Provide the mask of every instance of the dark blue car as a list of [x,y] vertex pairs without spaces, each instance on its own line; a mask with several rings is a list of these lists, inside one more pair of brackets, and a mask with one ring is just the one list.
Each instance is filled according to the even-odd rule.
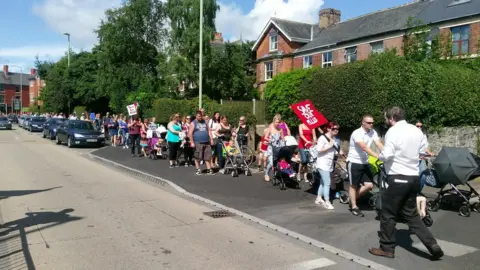
[[42,137],[44,138],[48,138],[51,140],[55,139],[58,126],[65,122],[65,119],[57,118],[49,118],[45,123],[43,127],[43,132]]
[[90,146],[101,147],[105,145],[105,138],[104,134],[94,128],[91,122],[87,121],[77,120],[66,120],[61,124],[57,127],[56,136],[56,143],[61,144],[66,142],[68,147],[71,148],[77,146]]
[[44,117],[31,117],[31,119],[27,122],[26,129],[31,132],[39,132],[43,131],[43,126],[46,120],[46,118]]

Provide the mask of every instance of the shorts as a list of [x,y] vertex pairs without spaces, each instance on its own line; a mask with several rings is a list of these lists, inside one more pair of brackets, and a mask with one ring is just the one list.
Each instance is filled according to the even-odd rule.
[[209,161],[212,157],[212,149],[209,143],[203,143],[198,144],[195,144],[195,151],[194,156],[196,160],[201,161]]
[[147,148],[148,146],[148,144],[140,143],[140,146],[144,148]]
[[114,128],[108,130],[110,136],[117,136],[118,134],[118,130],[116,129],[112,129]]
[[364,183],[369,182],[373,182],[373,172],[370,164],[364,164],[352,163],[348,162],[347,166],[349,181],[351,186],[358,187]]
[[301,164],[306,165],[309,163],[309,159],[310,155],[308,150],[306,149],[299,149],[300,158],[301,162]]

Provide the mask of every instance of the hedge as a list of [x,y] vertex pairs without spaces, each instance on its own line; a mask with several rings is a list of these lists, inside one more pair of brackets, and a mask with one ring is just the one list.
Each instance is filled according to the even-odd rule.
[[299,69],[290,72],[278,74],[270,81],[266,85],[264,92],[264,98],[266,102],[266,116],[267,120],[272,119],[274,115],[278,113],[282,115],[282,120],[286,122],[290,126],[295,126],[299,124],[299,120],[289,107],[292,104],[298,102],[300,95],[300,87],[305,79],[308,78],[315,69]]
[[[177,100],[161,98],[155,101],[153,105],[153,113],[159,123],[168,123],[170,118],[174,113],[179,113],[183,116],[188,115],[194,116],[198,108],[198,98],[187,100]],[[219,111],[221,115],[226,115],[232,125],[237,125],[240,116],[245,116],[248,124],[252,126],[256,124],[256,119],[252,112],[252,107],[251,103],[226,103],[222,105],[217,102],[204,97],[202,101],[203,105],[208,115],[211,117],[215,111]]]
[[467,65],[456,60],[442,61],[435,61],[427,60],[418,62],[405,59],[404,57],[396,56],[394,52],[385,52],[363,61],[326,68],[314,68],[307,72],[295,71],[279,75],[267,84],[265,98],[270,105],[267,109],[269,114],[280,113],[289,121],[296,121],[288,106],[300,100],[310,99],[321,112],[330,120],[339,122],[342,127],[352,129],[360,125],[362,115],[368,113],[373,115],[377,123],[383,122],[383,112],[386,107],[394,105],[400,106],[406,110],[408,120],[420,119],[428,125],[436,127],[476,125],[480,125],[480,110],[476,109],[480,101],[480,74],[476,68],[479,64]]

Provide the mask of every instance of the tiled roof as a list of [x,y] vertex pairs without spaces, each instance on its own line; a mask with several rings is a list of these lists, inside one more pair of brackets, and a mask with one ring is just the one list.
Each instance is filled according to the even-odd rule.
[[310,40],[313,27],[318,28],[318,27],[315,23],[315,25],[287,20],[276,18],[272,18],[272,21],[280,28],[282,32],[294,41]]
[[21,74],[22,73],[17,73],[9,72],[8,74],[8,78],[6,81],[5,76],[3,71],[0,71],[0,84],[12,85],[16,85],[20,86],[20,77],[23,77],[22,78],[22,85],[29,85],[29,80],[32,76],[29,74],[22,74],[22,76],[20,76]]
[[433,1],[429,1],[429,6],[422,11],[417,17],[419,19],[423,22],[428,24],[440,22],[480,14],[480,0],[435,0]]

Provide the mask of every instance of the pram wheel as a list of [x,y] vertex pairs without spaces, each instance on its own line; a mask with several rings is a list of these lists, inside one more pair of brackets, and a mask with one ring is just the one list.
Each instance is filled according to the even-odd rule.
[[350,199],[348,193],[345,191],[340,191],[339,199],[340,203],[345,204],[346,204],[350,203]]
[[461,206],[459,210],[459,214],[463,217],[469,217],[471,213],[470,205],[466,204],[468,205],[465,205]]
[[224,176],[225,175],[229,174],[229,170],[228,169],[224,169],[223,172]]
[[480,204],[477,202],[471,205],[471,210],[474,212],[480,212]]
[[248,169],[246,170],[245,171],[245,175],[248,176],[252,176],[252,174],[250,170]]
[[286,184],[284,182],[280,182],[279,186],[280,188],[280,190],[286,190]]
[[231,172],[232,177],[238,177],[239,176],[237,172],[234,170]]
[[377,194],[372,195],[369,199],[369,204],[371,207],[375,207],[377,198]]
[[436,212],[438,211],[440,207],[440,203],[434,200],[432,201],[428,201],[427,204],[427,208],[429,211]]
[[296,189],[301,189],[301,184],[300,183],[296,181],[295,184]]

